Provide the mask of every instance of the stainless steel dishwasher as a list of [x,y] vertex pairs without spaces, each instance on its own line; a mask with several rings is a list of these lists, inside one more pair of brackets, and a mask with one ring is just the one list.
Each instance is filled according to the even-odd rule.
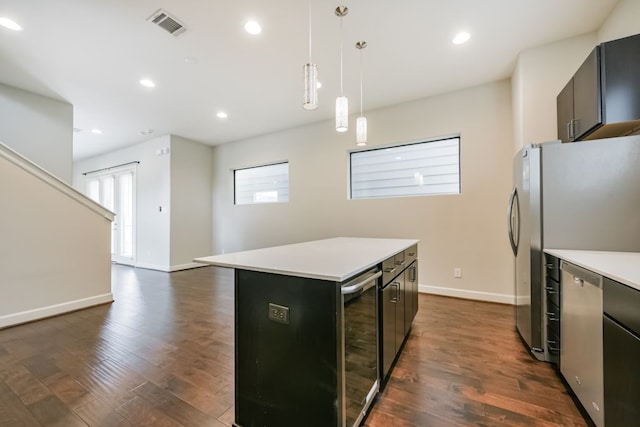
[[560,371],[594,422],[599,427],[604,427],[603,342],[603,304],[602,277],[590,271],[569,263],[562,261],[561,266],[562,273],[561,292],[561,342]]

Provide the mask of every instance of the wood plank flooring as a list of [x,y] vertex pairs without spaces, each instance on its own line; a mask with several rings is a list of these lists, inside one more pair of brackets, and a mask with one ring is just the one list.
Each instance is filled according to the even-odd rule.
[[[224,427],[233,424],[233,276],[230,270],[208,267],[169,274],[120,266],[113,266],[114,303],[7,329],[0,331],[0,426],[147,426]],[[532,360],[526,353],[514,330],[513,307],[420,294],[420,308],[407,343],[385,390],[378,399],[366,422],[368,427],[411,426],[586,426],[585,422],[550,365]]]

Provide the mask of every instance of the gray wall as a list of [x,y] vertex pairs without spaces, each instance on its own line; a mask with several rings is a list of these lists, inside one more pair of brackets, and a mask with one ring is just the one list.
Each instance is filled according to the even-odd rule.
[[[457,195],[365,200],[347,200],[348,150],[355,148],[354,125],[346,135],[335,132],[332,122],[324,122],[214,147],[214,253],[222,253],[337,236],[391,237],[420,239],[420,282],[422,290],[472,298],[512,302],[513,294],[511,253],[506,234],[506,206],[511,186],[512,127],[510,82],[507,80],[368,112],[370,146],[409,141],[454,134],[461,134],[462,194]],[[287,159],[290,164],[290,199],[289,203],[237,206],[233,204],[233,169]],[[462,267],[462,279],[454,279],[454,267]]]
[[72,169],[73,105],[6,85],[0,83],[0,141],[57,177],[70,184],[72,179]]
[[213,191],[212,180],[212,147],[203,145],[177,136],[171,136],[171,221],[170,250],[171,264],[172,268],[189,267],[194,257],[211,255],[212,251],[212,195]]

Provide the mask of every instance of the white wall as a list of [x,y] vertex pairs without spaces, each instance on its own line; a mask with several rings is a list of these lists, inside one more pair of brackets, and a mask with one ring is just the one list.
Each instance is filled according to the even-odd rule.
[[598,31],[534,48],[520,53],[512,78],[514,129],[514,137],[513,152],[519,150],[523,145],[557,139],[556,97],[589,54],[600,43],[640,33],[640,0],[621,0]]
[[71,184],[72,174],[72,147],[73,125],[73,105],[6,85],[0,83],[0,141],[67,183]]
[[171,136],[171,183],[171,219],[170,252],[171,266],[172,270],[194,266],[193,258],[211,254],[213,249],[212,236],[212,196],[213,192],[212,177],[212,147],[203,145],[177,136]]
[[[458,195],[366,200],[347,200],[347,173],[348,151],[356,146],[353,128],[346,135],[336,133],[331,122],[324,122],[214,147],[214,244],[215,254],[337,236],[419,238],[420,280],[422,290],[488,300],[513,302],[513,263],[506,233],[506,206],[511,184],[512,129],[510,82],[502,81],[477,87],[368,112],[370,146],[416,140],[460,133],[461,137],[462,194]],[[290,200],[287,204],[233,205],[233,176],[232,169],[286,159],[290,163]],[[463,278],[454,280],[453,267],[462,267]]]
[[169,269],[170,261],[170,153],[157,156],[156,152],[171,145],[170,136],[166,135],[129,147],[102,155],[79,161],[74,164],[73,184],[75,188],[82,192],[86,191],[84,173],[135,161],[140,161],[136,168],[136,225],[136,265],[142,267],[163,270]]
[[0,156],[0,192],[2,199],[0,214],[0,328],[112,301],[111,286],[110,234],[111,222],[104,216],[88,208],[83,204]]
[[[194,257],[212,254],[212,148],[177,136],[165,135],[130,147],[76,162],[74,166],[74,187],[85,193],[85,179],[82,173],[136,161],[140,162],[136,168],[136,266],[164,271],[173,271],[202,265],[191,262]],[[157,152],[163,149],[168,149],[162,155]]]
[[584,35],[552,43],[525,51],[520,53],[512,78],[514,125],[513,152],[515,153],[526,144],[543,142],[557,139],[557,118],[556,99],[558,94],[571,78],[578,68],[598,43],[596,33],[590,33]]
[[620,0],[616,7],[598,31],[598,42],[604,42],[640,33],[640,19],[637,18],[640,16],[640,1],[636,0]]

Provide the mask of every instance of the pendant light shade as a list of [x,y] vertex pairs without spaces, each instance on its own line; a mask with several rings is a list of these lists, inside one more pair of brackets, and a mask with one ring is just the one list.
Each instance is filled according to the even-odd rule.
[[358,116],[356,123],[356,138],[357,146],[366,146],[367,140],[367,119],[363,116]]
[[318,72],[317,65],[312,62],[311,56],[312,48],[311,15],[311,0],[308,1],[309,40],[309,61],[303,66],[304,80],[304,95],[303,108],[307,110],[314,110],[318,108]]
[[348,100],[346,96],[344,96],[343,89],[343,54],[342,31],[342,18],[348,14],[348,8],[345,6],[340,6],[335,9],[335,13],[340,19],[340,95],[336,100],[336,131],[341,132],[346,132],[348,129]]
[[363,115],[363,66],[362,51],[368,44],[364,41],[358,41],[356,44],[356,48],[360,50],[360,115],[357,119],[356,124],[356,140],[357,146],[366,146],[367,140],[367,119]]
[[336,100],[336,131],[341,132],[346,132],[348,129],[348,101],[347,97],[343,96],[339,96]]
[[303,68],[304,72],[304,99],[303,108],[307,110],[313,110],[318,108],[318,72],[317,65],[309,62],[305,64]]

